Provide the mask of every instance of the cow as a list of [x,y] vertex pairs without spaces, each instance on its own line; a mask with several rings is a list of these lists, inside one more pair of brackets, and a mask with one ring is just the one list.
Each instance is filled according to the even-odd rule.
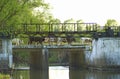
[[36,37],[30,36],[29,39],[28,44],[33,44],[33,42],[37,43],[37,46],[39,44],[43,45],[43,41],[46,39],[43,37]]
[[85,37],[81,37],[83,38],[80,38],[81,42],[81,44],[91,44],[92,42],[92,38]]
[[47,43],[49,43],[49,45],[54,45],[54,43],[57,44],[57,37],[45,37],[45,38],[44,42]]
[[66,39],[68,43],[68,45],[71,45],[71,43],[76,41],[74,37],[70,35],[68,35],[67,34]]
[[58,47],[60,45],[62,45],[62,43],[66,43],[67,41],[65,37],[58,37],[57,39],[57,43]]
[[12,44],[15,45],[19,45],[24,44],[24,41],[18,38],[14,38],[13,40],[12,38]]

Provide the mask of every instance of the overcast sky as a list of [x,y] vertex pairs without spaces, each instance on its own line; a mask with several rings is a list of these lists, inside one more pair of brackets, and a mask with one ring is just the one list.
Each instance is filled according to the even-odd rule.
[[50,4],[53,9],[51,9],[51,13],[55,16],[53,17],[60,19],[62,21],[72,18],[76,20],[81,19],[85,22],[95,22],[102,25],[107,22],[105,21],[108,19],[114,19],[118,21],[120,24],[120,0],[45,0],[45,2],[50,3]]

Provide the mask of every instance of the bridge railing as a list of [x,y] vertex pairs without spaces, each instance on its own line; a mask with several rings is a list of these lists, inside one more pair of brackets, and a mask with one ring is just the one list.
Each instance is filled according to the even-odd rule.
[[120,32],[120,26],[110,26],[112,30],[113,29],[114,32]]
[[99,30],[102,31],[107,31],[105,30],[109,28],[107,27],[109,27],[115,32],[120,32],[120,26],[104,26],[100,26]]
[[95,23],[45,23],[41,24],[23,24],[24,30],[26,32],[74,32],[89,31],[96,31],[97,29],[97,24]]

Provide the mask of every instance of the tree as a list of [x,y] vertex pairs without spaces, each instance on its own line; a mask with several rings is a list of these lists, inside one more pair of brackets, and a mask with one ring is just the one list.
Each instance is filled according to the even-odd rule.
[[65,20],[64,23],[75,23],[75,20],[72,18]]
[[49,22],[50,23],[61,23],[61,22],[57,17],[56,19],[52,18],[51,18]]
[[51,30],[56,31],[57,31],[57,32],[62,30],[62,28],[61,21],[57,18],[51,17],[51,18],[49,22],[50,23],[52,27]]
[[116,20],[112,19],[108,19],[105,25],[106,26],[119,26],[119,24]]
[[81,20],[77,20],[78,25],[77,26],[77,30],[80,31],[85,30],[85,28],[84,21],[80,19]]
[[74,23],[76,22],[72,17],[71,19],[65,20],[64,23],[64,30],[67,31],[73,31],[77,28],[74,28]]
[[0,18],[1,16],[0,21],[0,26],[5,26],[9,24],[13,24],[8,22],[11,21],[9,22],[13,22],[10,20],[13,18],[15,18],[14,21],[16,19],[16,17],[15,19],[16,15],[18,15],[27,2],[27,1],[20,2],[22,1],[19,2],[18,0],[11,0],[13,1],[9,0],[10,1],[6,0],[2,0],[0,4]]
[[108,19],[105,25],[104,29],[107,29],[107,27],[111,27],[113,29],[119,30],[117,29],[120,24],[114,19]]
[[48,8],[48,4],[45,4],[43,0],[1,0],[0,5],[0,27],[5,29],[5,30],[9,28],[14,29],[18,28],[19,29],[22,27],[18,26],[18,24],[23,23],[30,23],[31,21],[31,19],[32,21],[34,17],[33,14],[33,9],[37,7],[44,8],[42,9]]

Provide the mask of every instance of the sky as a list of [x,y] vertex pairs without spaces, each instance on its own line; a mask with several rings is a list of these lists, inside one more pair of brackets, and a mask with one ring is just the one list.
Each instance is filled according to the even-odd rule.
[[104,25],[108,19],[114,19],[120,23],[120,3],[119,5],[120,0],[45,0],[45,2],[49,3],[52,9],[50,10],[54,17],[60,19],[62,21],[72,18],[76,20],[82,19],[85,22],[92,22],[97,23],[101,25]]

